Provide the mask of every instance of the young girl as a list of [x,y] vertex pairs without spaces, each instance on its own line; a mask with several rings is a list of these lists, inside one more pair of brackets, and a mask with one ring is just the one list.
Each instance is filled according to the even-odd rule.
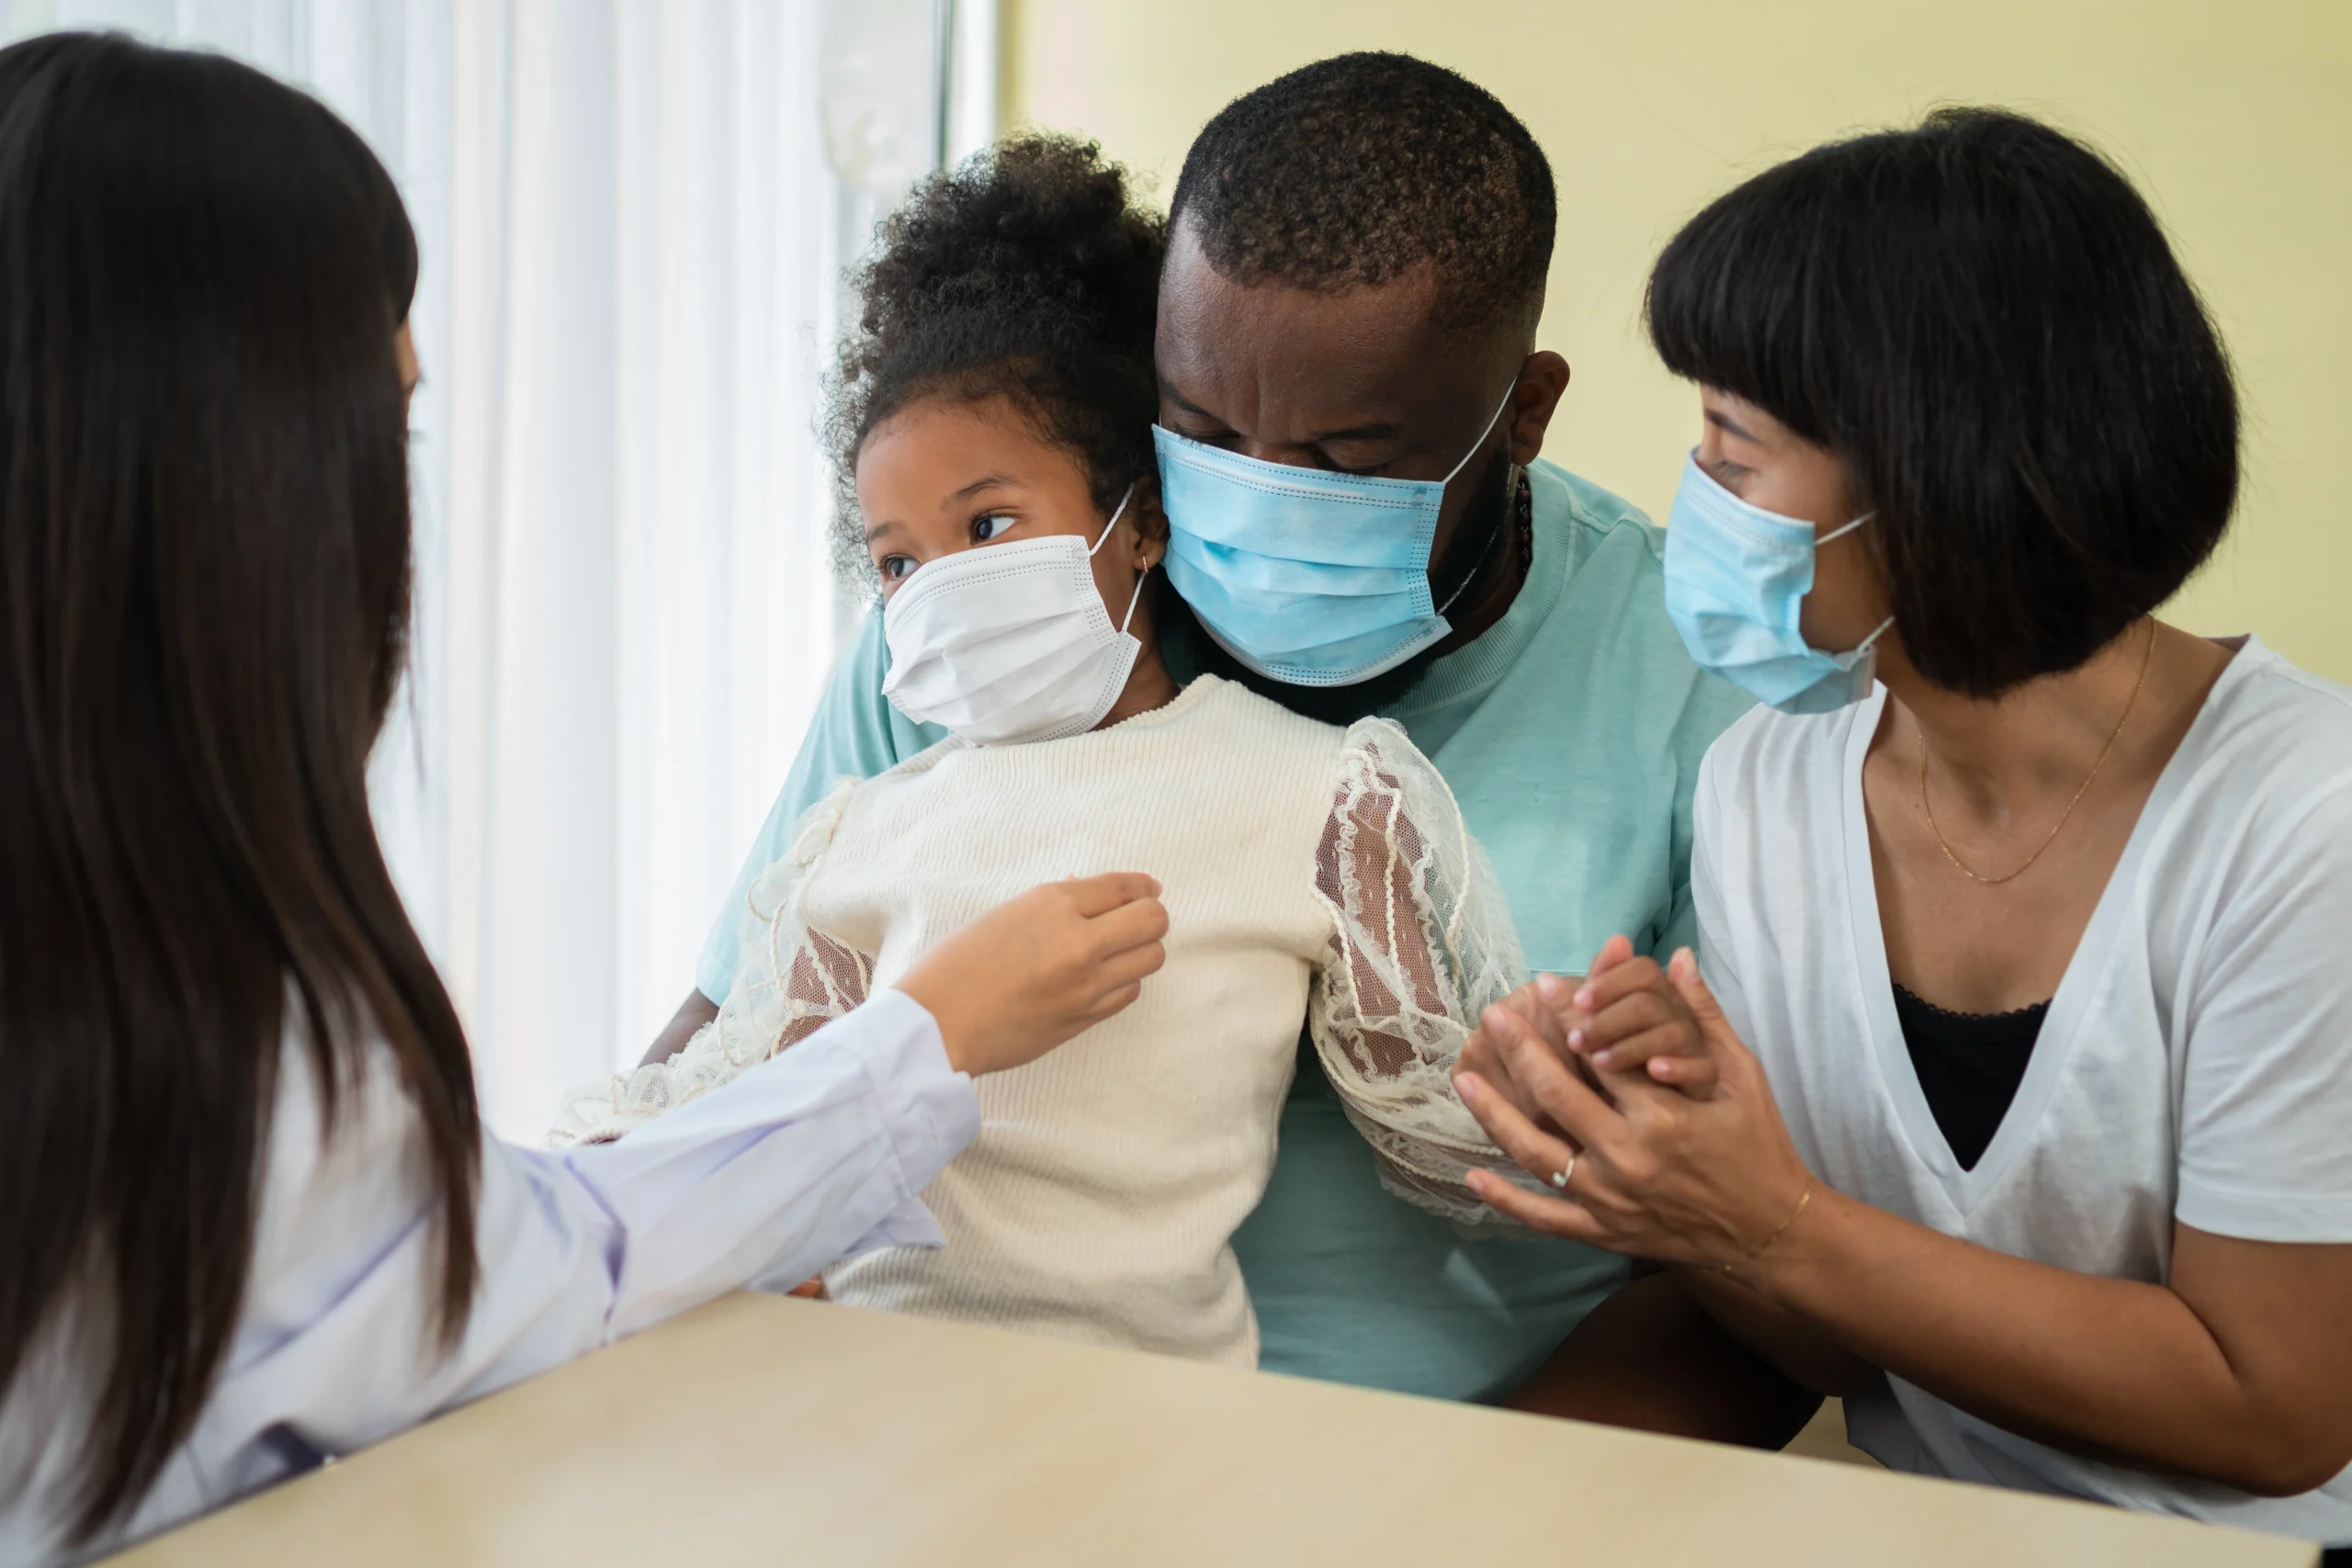
[[831,428],[854,522],[844,553],[883,594],[893,704],[954,737],[875,779],[845,784],[801,819],[793,851],[754,885],[745,911],[744,963],[718,1017],[674,1058],[582,1090],[565,1110],[557,1142],[613,1138],[797,1042],[882,986],[974,914],[1035,882],[1116,866],[1147,869],[1164,884],[1167,962],[1133,1007],[1043,1062],[981,1083],[982,1133],[923,1194],[949,1245],[869,1252],[825,1274],[832,1299],[1250,1366],[1256,1328],[1229,1240],[1265,1188],[1302,1021],[1395,1192],[1465,1223],[1491,1217],[1463,1184],[1470,1163],[1505,1163],[1452,1094],[1447,1071],[1479,1010],[1519,982],[1522,964],[1500,893],[1438,773],[1392,724],[1320,725],[1212,675],[1179,691],[1159,652],[1158,626],[1184,608],[1153,574],[1168,542],[1155,471],[1152,344],[1162,224],[1128,208],[1122,175],[1085,145],[1033,138],[933,182],[890,221],[865,276],[860,330],[844,352]]

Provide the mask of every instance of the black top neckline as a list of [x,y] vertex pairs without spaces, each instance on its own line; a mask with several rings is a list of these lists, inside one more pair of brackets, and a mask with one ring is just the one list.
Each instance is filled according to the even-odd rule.
[[2021,1084],[2051,1004],[2047,1001],[2001,1014],[1965,1014],[1935,1006],[1897,984],[1894,986],[1895,1011],[1922,1094],[1958,1164],[1973,1170],[1997,1132]]
[[2037,1023],[2045,1016],[2052,1003],[2045,1000],[2003,1013],[1973,1013],[1947,1009],[1928,1001],[1897,983],[1893,983],[1899,1002],[1906,1002],[1942,1020],[1962,1024],[2017,1024],[2030,1020]]

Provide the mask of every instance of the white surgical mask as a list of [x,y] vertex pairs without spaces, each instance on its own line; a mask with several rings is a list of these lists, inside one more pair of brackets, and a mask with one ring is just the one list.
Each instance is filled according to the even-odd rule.
[[883,622],[892,666],[881,690],[909,720],[944,727],[975,745],[998,745],[1063,739],[1092,730],[1114,705],[1140,652],[1140,643],[1127,632],[1147,571],[1139,575],[1124,619],[1114,627],[1094,581],[1090,559],[1108,539],[1133,494],[1131,486],[1091,548],[1077,536],[1060,535],[976,547],[925,563],[889,598]]

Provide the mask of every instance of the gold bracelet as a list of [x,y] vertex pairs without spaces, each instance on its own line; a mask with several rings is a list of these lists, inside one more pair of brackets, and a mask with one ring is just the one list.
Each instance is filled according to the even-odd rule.
[[1729,1274],[1741,1263],[1757,1260],[1785,1234],[1805,1209],[1816,1184],[1815,1179],[1809,1174],[1807,1182],[1796,1204],[1785,1220],[1744,1258],[1722,1265],[1721,1271]]

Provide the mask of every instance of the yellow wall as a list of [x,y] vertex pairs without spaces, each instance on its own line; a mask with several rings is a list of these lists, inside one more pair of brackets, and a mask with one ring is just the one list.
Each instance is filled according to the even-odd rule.
[[1193,132],[1227,100],[1302,62],[1356,47],[1408,50],[1461,71],[1494,92],[1528,122],[1554,161],[1563,215],[1542,339],[1572,360],[1576,378],[1546,454],[1630,497],[1661,519],[1695,424],[1695,398],[1658,367],[1638,333],[1639,294],[1649,262],[1680,220],[1739,178],[1829,135],[1909,118],[1942,101],[1999,102],[2055,120],[2108,150],[2147,192],[2218,316],[2239,367],[2248,409],[2248,484],[2232,540],[2174,608],[2177,619],[2209,634],[2253,629],[2307,667],[2352,682],[2352,536],[2341,501],[2352,491],[2352,9],[2346,0],[1003,0],[1005,121],[1087,131],[1168,197]]

